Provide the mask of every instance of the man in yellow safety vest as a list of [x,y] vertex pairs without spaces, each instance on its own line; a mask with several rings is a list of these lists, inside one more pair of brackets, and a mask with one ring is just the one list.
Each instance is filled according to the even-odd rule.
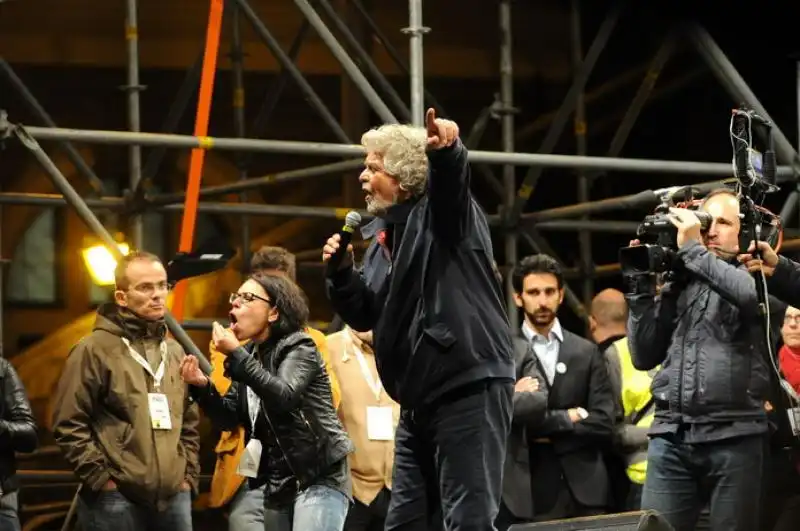
[[593,338],[604,354],[615,399],[615,448],[624,463],[626,475],[630,483],[624,503],[620,501],[622,510],[639,510],[641,495],[646,473],[648,440],[647,432],[654,418],[654,405],[650,389],[652,379],[657,369],[649,371],[638,371],[633,365],[626,335],[627,306],[623,293],[617,290],[607,289],[596,295],[592,302],[590,317],[590,326]]

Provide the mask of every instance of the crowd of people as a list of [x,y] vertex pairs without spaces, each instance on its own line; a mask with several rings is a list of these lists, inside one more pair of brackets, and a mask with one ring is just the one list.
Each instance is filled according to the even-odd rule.
[[[706,230],[691,209],[673,209],[669,215],[677,234],[678,267],[666,278],[644,271],[625,279],[626,292],[608,289],[596,294],[588,311],[588,333],[567,330],[558,319],[565,289],[563,269],[554,258],[539,253],[514,265],[510,280],[522,323],[509,322],[485,214],[470,193],[470,169],[457,124],[427,111],[425,128],[388,124],[365,133],[366,165],[359,178],[373,219],[360,232],[371,242],[359,267],[337,233],[322,248],[323,262],[338,258],[325,279],[328,297],[345,326],[329,336],[309,327],[309,305],[296,280],[294,257],[285,249],[267,246],[254,253],[249,276],[230,297],[229,324],[215,323],[209,348],[213,371],[207,375],[167,332],[164,320],[168,290],[167,273],[158,257],[140,250],[127,255],[116,266],[114,301],[99,307],[94,330],[71,350],[55,393],[54,437],[81,484],[77,512],[84,531],[192,530],[192,498],[198,494],[200,415],[205,414],[220,433],[209,504],[226,512],[229,531],[504,530],[528,523],[645,509],[660,514],[673,530],[755,531],[791,529],[798,520],[798,461],[793,449],[770,443],[777,416],[787,414],[769,378],[775,368],[787,385],[800,393],[800,266],[776,254],[766,243],[740,252],[740,202],[735,190],[712,191],[699,207],[713,219]],[[0,359],[3,406],[0,432],[11,450],[0,463],[0,521],[17,530],[13,451],[29,451],[36,446],[35,425],[21,385],[10,364]],[[769,306],[782,345],[770,366],[755,283],[761,278],[777,297]]]

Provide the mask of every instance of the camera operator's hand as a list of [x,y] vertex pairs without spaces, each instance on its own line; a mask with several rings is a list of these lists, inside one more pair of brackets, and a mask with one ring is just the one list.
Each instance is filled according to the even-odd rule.
[[641,245],[641,244],[640,240],[636,239],[634,239],[630,241],[629,244],[630,247],[637,246]]
[[756,248],[755,243],[751,242],[747,253],[737,256],[738,260],[746,266],[749,272],[758,272],[762,271],[767,277],[772,275],[778,263],[778,255],[766,241],[758,241],[758,250],[761,256],[761,259],[755,257],[753,254]]
[[673,225],[678,229],[677,240],[678,247],[682,247],[684,243],[691,240],[702,241],[701,228],[701,223],[698,217],[691,210],[671,207],[669,218]]

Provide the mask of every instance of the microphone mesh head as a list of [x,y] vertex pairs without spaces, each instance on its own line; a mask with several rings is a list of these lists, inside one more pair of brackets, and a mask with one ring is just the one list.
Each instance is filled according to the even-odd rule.
[[345,219],[345,226],[350,227],[348,228],[354,229],[358,227],[361,223],[362,219],[359,213],[354,211],[347,212]]

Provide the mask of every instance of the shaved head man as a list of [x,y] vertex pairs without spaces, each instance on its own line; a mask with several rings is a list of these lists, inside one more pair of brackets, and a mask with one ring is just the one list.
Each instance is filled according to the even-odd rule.
[[626,324],[628,313],[627,303],[622,292],[615,289],[605,289],[596,295],[592,301],[589,321],[593,340],[600,346],[601,351],[605,350],[604,343],[610,343],[626,335]]
[[592,301],[590,312],[590,329],[594,340],[604,355],[615,402],[615,446],[621,467],[613,466],[609,468],[613,493],[614,511],[630,511],[640,509],[642,489],[646,473],[646,454],[648,446],[648,431],[653,419],[653,403],[650,388],[654,372],[637,371],[633,365],[627,339],[626,327],[628,315],[628,306],[623,293],[615,289],[606,289],[597,294]]

